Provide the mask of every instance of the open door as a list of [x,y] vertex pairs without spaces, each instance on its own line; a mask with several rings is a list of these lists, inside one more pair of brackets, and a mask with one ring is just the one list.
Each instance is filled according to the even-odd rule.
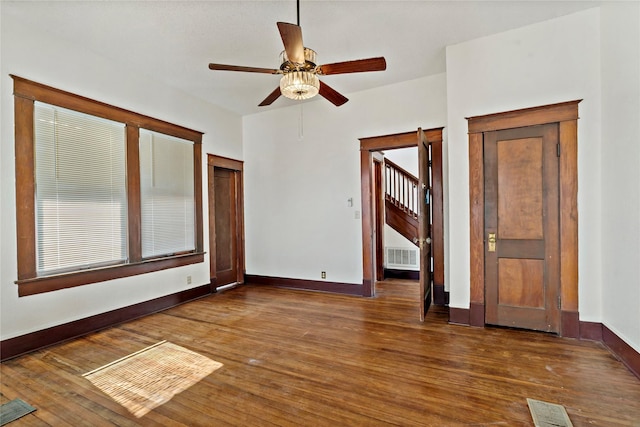
[[433,276],[433,269],[431,259],[431,217],[431,179],[429,159],[429,144],[423,130],[419,128],[417,134],[418,142],[419,174],[419,201],[418,206],[420,265],[420,320],[424,321],[427,312],[430,306],[432,297],[431,293]]
[[376,206],[375,179],[374,153],[381,151],[418,146],[419,163],[418,196],[420,264],[420,317],[422,321],[432,301],[432,288],[435,288],[434,297],[438,302],[438,289],[441,293],[441,304],[448,300],[448,295],[444,290],[444,263],[442,173],[442,127],[424,130],[420,129],[403,133],[364,138],[360,138],[362,221],[363,276],[362,296],[370,297],[375,295],[375,290],[377,253],[381,250],[377,244],[377,233],[376,220]]
[[232,284],[240,284],[244,282],[244,258],[243,187],[242,182],[243,162],[209,154],[208,159],[209,215],[210,276],[212,291],[220,287]]

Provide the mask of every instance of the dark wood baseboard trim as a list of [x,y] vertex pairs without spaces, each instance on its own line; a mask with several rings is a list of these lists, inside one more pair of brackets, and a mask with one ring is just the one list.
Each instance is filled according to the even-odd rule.
[[580,321],[580,339],[587,340],[591,340],[601,342],[603,341],[603,326],[601,323],[591,322],[584,322]]
[[449,307],[449,323],[456,324],[465,325],[469,325],[470,311],[469,309]]
[[[212,285],[208,284],[187,290],[60,325],[5,340],[0,341],[0,361],[4,361],[21,355],[75,338],[134,319],[170,308],[211,294]],[[630,346],[607,327],[597,322],[579,322],[577,338],[601,342],[640,380],[640,353]],[[331,282],[323,282],[299,279],[276,278],[266,276],[246,275],[245,282],[249,283],[354,295],[363,295],[364,285],[359,285]],[[484,326],[484,304],[471,304],[470,309],[449,307],[449,323],[476,326]],[[574,317],[573,312],[569,312],[570,316]],[[482,324],[478,324],[481,318]]]
[[448,305],[449,303],[449,292],[445,291],[445,289],[444,285],[440,285],[434,284],[433,287],[433,300],[435,305]]
[[576,311],[561,311],[561,331],[560,335],[564,337],[573,338],[580,338],[580,328],[579,313]]
[[629,345],[612,331],[604,325],[602,325],[602,341],[617,358],[622,361],[635,376],[640,379],[640,353]]
[[[592,322],[583,322],[579,321],[579,312],[562,312],[562,336],[569,338],[578,338],[582,340],[591,340],[603,343],[615,357],[619,359],[634,375],[640,379],[640,353],[630,346],[623,340],[605,326],[600,323]],[[473,326],[484,326],[484,304],[471,303],[469,309],[449,307],[449,323]]]
[[1,341],[0,346],[0,359],[4,361],[26,353],[56,344],[150,314],[164,310],[172,307],[211,294],[211,284],[201,286],[144,302],[121,308],[27,334]]
[[470,326],[479,327],[484,327],[485,323],[485,305],[478,303],[471,303],[470,306],[469,322]]
[[360,294],[364,297],[373,297],[374,295],[374,289],[372,281],[363,279],[362,290],[362,294]]
[[390,278],[394,279],[415,280],[420,280],[420,271],[407,270],[391,269],[384,268],[384,279]]
[[336,282],[319,281],[311,280],[287,278],[264,276],[247,274],[244,281],[249,284],[265,285],[288,288],[309,290],[343,294],[363,296],[363,287],[365,286],[361,285]]

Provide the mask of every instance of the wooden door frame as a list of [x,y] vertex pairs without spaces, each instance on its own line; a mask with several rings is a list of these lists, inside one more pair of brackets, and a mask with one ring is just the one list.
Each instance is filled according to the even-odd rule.
[[[385,150],[412,147],[417,146],[417,128],[415,131],[374,137],[360,138],[361,188],[362,222],[363,278],[362,296],[370,297],[375,295],[376,259],[375,205],[375,190],[373,159],[374,152]],[[436,282],[437,278],[434,273],[434,302],[436,298],[444,300],[444,278],[443,219],[440,213],[438,219],[434,218],[434,225],[436,220],[441,221],[438,227],[440,236],[433,236],[434,244],[434,255],[443,254],[439,259],[441,266],[435,266],[443,273],[437,277],[441,278],[442,282]],[[442,144],[442,132],[444,128],[440,127],[427,130],[423,130],[429,144]],[[434,201],[433,211],[442,212],[442,198]],[[442,189],[441,175],[438,183],[434,180],[434,188],[439,185]],[[442,159],[437,161],[441,172]],[[443,297],[436,296],[439,292]],[[434,200],[436,195],[434,190]]]
[[217,277],[215,277],[216,267],[216,250],[215,227],[215,195],[213,194],[214,172],[214,168],[224,168],[235,172],[236,184],[236,205],[237,225],[236,258],[238,263],[237,268],[237,283],[240,284],[244,283],[245,271],[245,249],[244,226],[244,205],[243,182],[243,162],[225,157],[209,154],[207,154],[208,184],[209,231],[210,265],[210,285],[212,293],[216,291],[216,285]]
[[568,337],[579,337],[578,286],[578,258],[577,161],[577,132],[578,104],[581,100],[567,102],[481,116],[468,117],[469,147],[470,244],[470,297],[469,324],[473,326],[485,326],[485,320],[484,197],[484,177],[483,132],[554,123],[558,123],[560,159],[559,169],[560,203],[560,296],[561,300],[560,335]]

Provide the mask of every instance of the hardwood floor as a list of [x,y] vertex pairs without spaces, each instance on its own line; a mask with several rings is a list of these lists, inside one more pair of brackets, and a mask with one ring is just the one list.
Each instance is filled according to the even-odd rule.
[[[9,426],[100,426],[104,425],[209,426],[240,425],[326,426],[381,425],[423,426],[532,426],[526,397],[565,405],[574,426],[640,426],[640,382],[599,343],[560,338],[542,333],[493,328],[475,328],[448,324],[446,309],[434,307],[423,324],[419,323],[417,282],[390,280],[378,284],[375,299],[248,285],[230,290],[2,363],[0,404],[19,397],[38,409]],[[223,363],[223,367],[139,420],[80,375],[161,340],[167,340]]]

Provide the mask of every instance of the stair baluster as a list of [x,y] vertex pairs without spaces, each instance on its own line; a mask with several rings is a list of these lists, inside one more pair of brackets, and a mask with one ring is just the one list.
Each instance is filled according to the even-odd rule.
[[418,235],[418,208],[417,203],[419,203],[418,190],[418,179],[410,173],[388,159],[385,159],[385,203],[386,223],[406,238],[416,244]]

